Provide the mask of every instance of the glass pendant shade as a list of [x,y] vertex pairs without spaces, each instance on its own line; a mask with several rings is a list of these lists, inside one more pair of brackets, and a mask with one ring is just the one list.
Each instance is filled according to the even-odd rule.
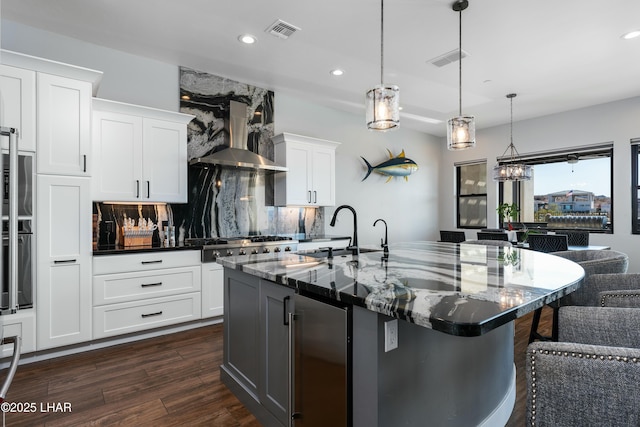
[[399,100],[399,90],[398,86],[392,85],[383,85],[381,84],[368,91],[366,95],[365,103],[367,128],[371,130],[377,130],[384,131],[393,129],[399,126],[400,119]]
[[448,123],[447,132],[448,150],[462,150],[474,147],[475,145],[475,122],[473,116],[460,116],[449,119]]
[[520,163],[509,163],[505,164],[497,164],[493,169],[493,181],[517,181],[530,180],[532,177],[532,166]]

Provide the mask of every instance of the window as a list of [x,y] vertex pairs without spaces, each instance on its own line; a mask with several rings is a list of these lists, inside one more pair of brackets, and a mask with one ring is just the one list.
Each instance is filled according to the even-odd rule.
[[481,163],[465,164],[456,165],[457,199],[457,228],[486,228],[487,220],[487,175],[486,162]]
[[632,234],[640,234],[640,177],[639,173],[640,153],[640,139],[635,139],[631,141],[631,154],[632,168],[631,172],[632,180],[632,216],[631,214],[632,222]]
[[534,155],[522,156],[520,160],[533,166],[533,178],[529,181],[506,183],[499,183],[499,203],[517,203],[520,208],[520,217],[518,221],[530,228],[535,227],[558,229],[585,229],[591,232],[600,232],[611,233],[613,229],[612,200],[613,179],[612,174],[613,148],[612,144],[598,144],[600,145],[561,150],[545,153],[538,153]]

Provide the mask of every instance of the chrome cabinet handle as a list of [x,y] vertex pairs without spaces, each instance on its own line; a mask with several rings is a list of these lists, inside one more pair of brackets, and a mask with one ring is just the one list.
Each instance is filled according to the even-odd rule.
[[147,181],[147,198],[150,198],[150,181],[147,180],[146,183]]
[[164,261],[160,260],[153,260],[151,261],[141,261],[141,264],[145,265],[148,264],[152,264],[161,263]]
[[138,180],[136,180],[136,198],[139,198],[140,196],[140,181]]
[[66,260],[54,260],[54,264],[72,263],[75,263],[76,261],[76,259],[68,259]]
[[164,313],[161,311],[158,312],[146,314],[141,314],[142,319],[143,318],[147,318],[149,317],[162,315]]
[[290,300],[290,296],[286,296],[283,300],[283,324],[284,326],[288,326],[289,325],[289,321],[287,309],[288,305],[288,300]]
[[314,190],[313,192],[314,194],[314,203],[317,203],[317,191]]
[[86,154],[84,155],[83,156],[83,172],[87,172],[87,158]]
[[310,189],[308,192],[308,203],[311,203],[312,199],[311,197],[311,193],[312,193]]

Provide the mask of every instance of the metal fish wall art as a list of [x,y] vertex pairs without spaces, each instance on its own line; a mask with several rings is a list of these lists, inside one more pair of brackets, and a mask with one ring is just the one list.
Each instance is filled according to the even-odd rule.
[[361,156],[365,163],[368,169],[366,174],[362,181],[363,181],[373,172],[383,175],[388,176],[387,183],[394,177],[404,177],[405,181],[409,181],[407,176],[418,170],[418,165],[412,160],[407,157],[406,159],[404,149],[399,155],[394,157],[390,150],[387,149],[389,155],[389,159],[373,167],[365,158]]

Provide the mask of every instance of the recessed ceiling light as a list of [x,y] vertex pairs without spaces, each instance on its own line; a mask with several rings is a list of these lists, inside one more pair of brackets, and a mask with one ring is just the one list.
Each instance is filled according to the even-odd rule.
[[622,35],[621,38],[626,39],[631,39],[636,38],[640,36],[640,30],[633,30],[635,31],[631,31]]
[[344,70],[340,69],[334,69],[330,71],[330,74],[334,76],[342,76],[344,74]]
[[245,34],[238,36],[238,40],[243,43],[248,44],[253,44],[257,42],[257,38],[254,36],[250,34]]

